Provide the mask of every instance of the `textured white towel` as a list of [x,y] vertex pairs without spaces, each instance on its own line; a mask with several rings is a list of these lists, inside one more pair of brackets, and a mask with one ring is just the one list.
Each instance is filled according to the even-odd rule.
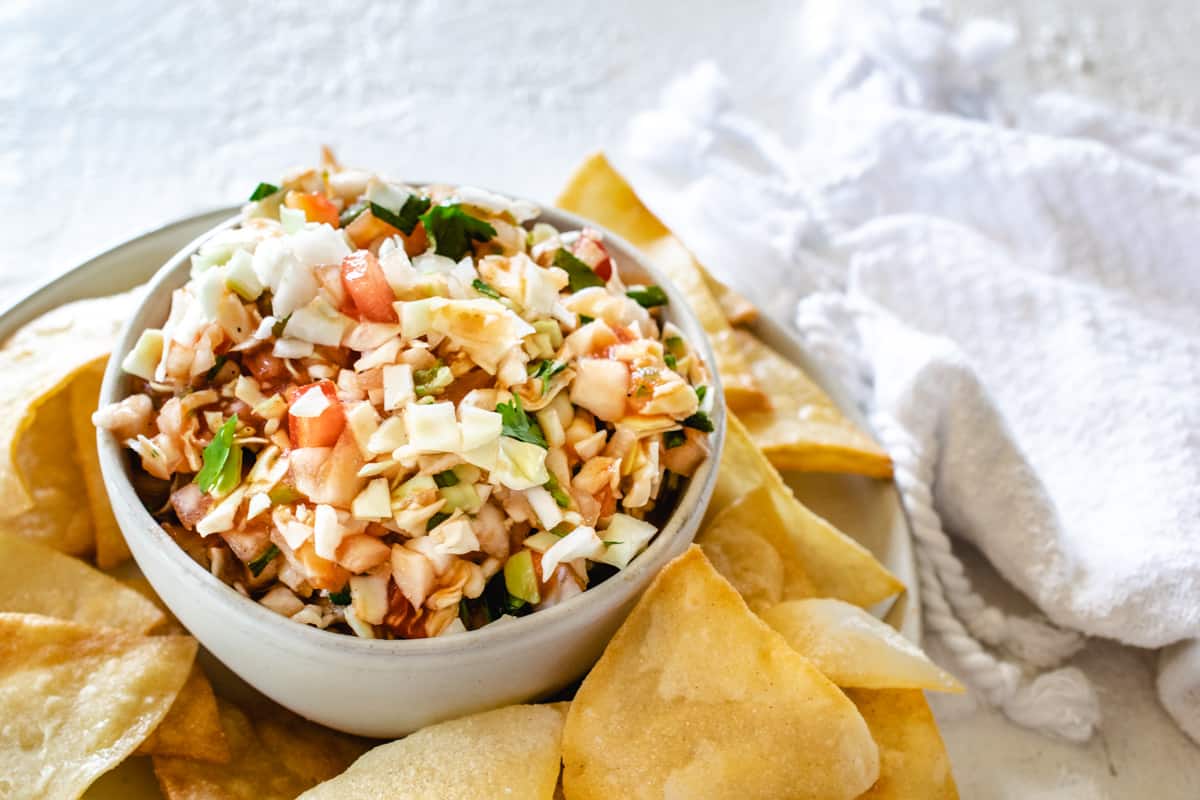
[[[1078,675],[1061,669],[1017,694],[1018,671],[1053,667],[1079,645],[1076,638],[1036,621],[1004,618],[975,597],[944,542],[943,531],[970,540],[1058,626],[1145,647],[1160,647],[1200,636],[1200,136],[1060,95],[1005,102],[987,78],[987,66],[1013,38],[1003,26],[980,22],[955,31],[938,14],[872,5],[817,4],[840,9],[809,30],[824,35],[821,68],[810,82],[797,80],[796,102],[812,109],[804,140],[784,143],[734,110],[717,67],[702,65],[665,91],[661,107],[636,117],[616,160],[648,203],[718,273],[777,313],[796,314],[800,329],[861,386],[860,399],[908,475],[897,475],[918,534],[924,590],[946,600],[947,616],[930,627],[953,639],[961,667],[1014,719],[1079,740],[1089,736],[1095,701]],[[1200,731],[1200,661],[1194,646],[1180,655],[1164,654],[1160,696],[1188,733]],[[998,659],[977,647],[979,641],[997,648]],[[1059,719],[1037,718],[1040,707]]]

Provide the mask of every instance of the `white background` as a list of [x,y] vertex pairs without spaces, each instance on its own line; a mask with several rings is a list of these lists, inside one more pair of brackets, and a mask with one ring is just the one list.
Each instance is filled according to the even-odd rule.
[[[463,180],[549,201],[580,157],[614,139],[631,112],[648,106],[663,83],[699,59],[715,58],[736,86],[739,105],[786,134],[799,123],[792,99],[801,71],[799,2],[531,2],[178,3],[0,0],[0,308],[93,253],[183,214],[242,200],[257,181],[274,179],[285,167],[315,159],[319,143],[331,143],[346,162],[380,168],[407,180]],[[961,704],[938,704],[963,798],[1122,797],[1200,797],[1200,752],[1175,730],[1153,698],[1151,654],[1095,643],[1076,661],[1097,680],[1106,717],[1099,737],[1085,748],[1049,742],[1013,728],[991,713],[968,713]],[[986,13],[1017,23],[1023,43],[1003,73],[1017,89],[1067,88],[1187,124],[1200,124],[1200,12],[1194,0],[1134,3],[1117,0],[953,0],[957,13]]]

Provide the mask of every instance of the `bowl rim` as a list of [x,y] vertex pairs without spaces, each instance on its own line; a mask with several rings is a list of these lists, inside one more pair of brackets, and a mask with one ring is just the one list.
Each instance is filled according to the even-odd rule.
[[[591,227],[602,233],[606,244],[615,244],[618,258],[647,274],[668,294],[671,321],[679,326],[710,367],[711,418],[714,426],[708,458],[690,479],[687,488],[649,546],[624,569],[597,586],[552,607],[498,625],[494,623],[460,634],[420,639],[368,639],[296,623],[241,594],[203,568],[163,531],[142,503],[129,477],[130,467],[123,447],[109,431],[97,430],[97,442],[103,479],[123,531],[128,526],[176,570],[200,588],[210,613],[221,611],[236,615],[240,623],[273,631],[282,643],[312,647],[342,655],[378,658],[443,656],[496,647],[521,640],[532,641],[552,635],[552,629],[576,620],[585,625],[587,617],[629,599],[630,589],[637,590],[645,573],[657,574],[666,563],[682,530],[691,527],[693,536],[714,492],[726,429],[725,396],[708,336],[680,289],[635,246],[598,223],[550,205],[533,202],[541,211],[530,223],[546,221],[565,231]],[[127,380],[119,365],[142,332],[136,322],[146,314],[146,307],[186,282],[189,259],[206,240],[242,221],[240,213],[210,228],[179,250],[154,273],[117,338],[103,378],[99,401],[101,407],[126,395]],[[501,192],[505,196],[519,201],[526,198]]]

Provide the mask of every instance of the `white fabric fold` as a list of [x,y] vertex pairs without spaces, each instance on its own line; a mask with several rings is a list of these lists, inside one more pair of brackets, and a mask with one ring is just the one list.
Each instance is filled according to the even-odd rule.
[[[1001,27],[984,25],[956,31],[935,14],[890,10],[883,16],[874,3],[833,17],[816,82],[797,86],[797,101],[814,109],[805,137],[787,143],[735,111],[717,68],[703,64],[666,91],[661,106],[635,119],[615,159],[642,197],[712,270],[778,314],[791,315],[802,297],[800,327],[810,334],[846,330],[845,313],[855,318],[847,371],[861,378],[865,410],[895,422],[922,454],[930,454],[929,487],[938,528],[972,541],[1054,624],[1144,647],[1161,647],[1200,636],[1200,310],[1200,135],[1059,94],[1002,103],[985,69],[1010,38]],[[970,635],[1033,675],[1068,656],[1078,638],[1037,621],[998,622],[947,569],[935,579]],[[1159,693],[1186,731],[1200,730],[1200,702],[1187,709],[1179,698],[1200,696],[1200,663],[1193,657],[1174,659],[1169,685]],[[1067,675],[1076,699],[1085,697],[1085,684]],[[1061,685],[1060,675],[1040,687]]]

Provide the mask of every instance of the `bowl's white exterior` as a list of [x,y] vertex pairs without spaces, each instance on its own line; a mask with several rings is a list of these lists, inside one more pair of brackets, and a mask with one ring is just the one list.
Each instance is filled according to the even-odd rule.
[[[130,481],[130,459],[114,436],[102,430],[98,435],[100,462],[113,510],[138,565],[168,607],[212,654],[262,693],[307,718],[347,732],[376,737],[397,737],[439,720],[550,695],[579,678],[596,659],[655,574],[693,540],[713,489],[724,432],[723,393],[713,376],[713,455],[692,478],[674,514],[650,546],[620,574],[561,605],[509,622],[458,635],[424,640],[374,642],[293,623],[237,593],[197,565],[163,532],[143,506]],[[171,291],[188,280],[191,253],[213,232],[236,222],[229,220],[182,249],[152,279],[144,302],[128,322],[113,352],[101,391],[100,405],[122,398],[129,384],[118,365],[144,328],[159,326],[166,319]],[[605,240],[626,273],[639,271],[666,290],[671,300],[667,314],[712,365],[713,359],[704,332],[678,291],[627,243],[606,231]],[[546,210],[541,218],[565,230],[595,224],[558,210]]]

